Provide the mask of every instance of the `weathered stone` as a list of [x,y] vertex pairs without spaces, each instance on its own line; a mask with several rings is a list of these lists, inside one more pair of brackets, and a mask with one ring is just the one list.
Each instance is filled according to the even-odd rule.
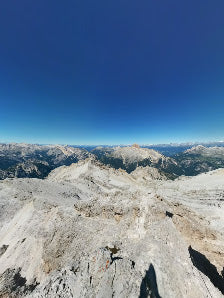
[[[174,181],[154,179],[147,179],[105,166],[95,160],[89,159],[67,167],[61,167],[53,171],[47,179],[13,179],[0,181],[0,297],[70,297],[170,297],[200,298],[209,296],[222,298],[222,289],[219,285],[222,278],[224,248],[223,233],[224,223],[223,219],[224,171],[218,170],[191,178],[183,177]],[[210,272],[215,272],[215,279],[210,276]],[[147,173],[140,169],[138,173],[143,175]],[[202,269],[202,265],[207,267]]]

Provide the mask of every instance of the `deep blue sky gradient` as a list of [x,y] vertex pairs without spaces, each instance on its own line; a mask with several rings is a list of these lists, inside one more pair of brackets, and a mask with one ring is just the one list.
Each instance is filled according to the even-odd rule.
[[52,0],[7,0],[0,3],[0,141],[82,144],[156,143],[211,140],[224,140],[224,0],[219,0],[144,0],[140,1],[132,0],[68,0],[64,1]]

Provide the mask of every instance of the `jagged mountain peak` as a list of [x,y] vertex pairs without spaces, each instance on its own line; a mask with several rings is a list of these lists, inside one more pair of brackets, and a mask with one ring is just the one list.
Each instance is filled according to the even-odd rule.
[[202,145],[198,145],[193,147],[189,149],[188,148],[185,152],[184,150],[184,153],[192,153],[203,152],[201,151],[208,149],[204,146]]
[[112,153],[113,156],[117,157],[121,157],[125,159],[129,159],[133,161],[140,161],[147,158],[154,160],[157,160],[161,158],[165,158],[163,155],[156,151],[152,149],[144,148],[142,148],[138,146],[133,146],[129,147],[115,147],[113,152]]
[[135,148],[140,148],[140,146],[136,143],[135,143],[131,146]]

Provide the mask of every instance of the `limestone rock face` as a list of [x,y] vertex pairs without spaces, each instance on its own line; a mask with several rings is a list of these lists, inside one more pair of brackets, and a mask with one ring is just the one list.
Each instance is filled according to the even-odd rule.
[[137,167],[132,173],[131,171],[131,176],[138,180],[139,183],[140,181],[144,183],[144,181],[150,182],[151,180],[152,184],[154,180],[167,180],[167,177],[164,172],[162,172],[157,169],[152,167],[147,166],[145,167]]
[[92,158],[67,166],[63,166],[52,171],[46,179],[7,179],[0,182],[0,297],[126,297],[184,297],[188,298],[223,297],[224,291],[222,284],[223,280],[224,239],[223,235],[224,221],[224,170],[218,170],[190,178],[182,177],[172,182],[150,168],[138,169],[131,174],[108,167]]
[[100,147],[96,148],[92,151],[102,163],[107,164],[117,169],[120,168],[125,170],[129,173],[133,171],[138,167],[147,167],[145,166],[153,167],[165,172],[166,174],[170,174],[174,176],[183,174],[176,161],[173,158],[167,157],[156,151],[152,149],[144,148],[139,147],[136,143],[132,147],[112,147],[106,148]]
[[132,145],[132,147],[136,148],[140,148],[140,146],[139,145],[135,143],[135,144]]

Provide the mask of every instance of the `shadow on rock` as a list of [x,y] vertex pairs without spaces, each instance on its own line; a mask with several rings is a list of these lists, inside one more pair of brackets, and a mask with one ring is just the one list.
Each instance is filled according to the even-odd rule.
[[195,267],[208,277],[215,287],[218,288],[224,295],[224,277],[218,273],[217,269],[204,255],[199,252],[195,250],[194,250],[190,245],[188,249],[193,264]]
[[148,297],[155,298],[162,298],[159,294],[158,289],[156,275],[154,267],[151,263],[149,267],[149,268],[146,272],[145,276],[142,281],[140,289],[140,293],[139,298],[144,298]]

